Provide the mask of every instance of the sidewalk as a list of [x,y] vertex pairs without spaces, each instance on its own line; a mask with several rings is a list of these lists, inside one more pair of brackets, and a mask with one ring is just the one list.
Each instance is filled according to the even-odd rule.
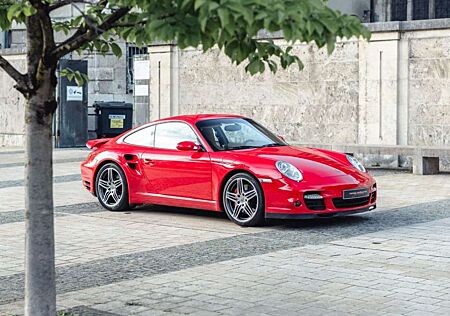
[[[101,208],[96,199],[83,188],[79,176],[79,163],[88,154],[87,150],[65,150],[54,150],[54,182],[58,308],[83,315],[362,315],[450,315],[450,175],[418,176],[403,172],[377,170],[371,171],[377,180],[379,191],[379,208],[372,212],[347,218],[306,221],[271,221],[266,226],[257,228],[240,228],[220,214],[156,206],[146,206],[127,212],[108,212]],[[23,208],[23,152],[0,151],[0,239],[0,315],[23,314],[24,213]]]

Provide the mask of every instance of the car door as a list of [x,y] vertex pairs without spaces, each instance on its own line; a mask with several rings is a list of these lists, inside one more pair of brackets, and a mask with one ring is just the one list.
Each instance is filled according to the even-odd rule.
[[191,141],[199,144],[198,138],[192,127],[183,122],[164,122],[156,125],[155,131],[154,148],[149,148],[144,151],[141,158],[144,168],[144,172],[147,179],[147,192],[152,195],[169,199],[180,198],[196,200],[212,200],[211,177],[211,163],[209,153],[205,151],[182,151],[177,149],[177,144],[183,141]]

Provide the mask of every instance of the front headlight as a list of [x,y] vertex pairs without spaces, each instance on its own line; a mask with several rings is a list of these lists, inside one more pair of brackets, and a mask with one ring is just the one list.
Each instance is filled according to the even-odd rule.
[[366,172],[366,170],[364,166],[355,158],[353,156],[347,155],[346,156],[348,161],[357,169],[362,172]]
[[296,167],[289,163],[284,161],[278,161],[274,164],[280,173],[293,180],[299,182],[303,180],[303,176],[302,174]]

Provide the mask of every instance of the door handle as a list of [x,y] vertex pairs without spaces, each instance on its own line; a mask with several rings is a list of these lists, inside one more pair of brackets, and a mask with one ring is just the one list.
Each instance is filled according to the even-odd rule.
[[148,158],[144,158],[143,161],[144,159],[144,164],[149,165],[153,165],[154,163],[154,161],[153,160]]

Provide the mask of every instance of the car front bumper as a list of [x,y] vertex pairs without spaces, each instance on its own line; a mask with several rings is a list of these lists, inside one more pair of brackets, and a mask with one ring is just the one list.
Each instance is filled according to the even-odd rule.
[[357,209],[350,210],[328,211],[315,212],[307,213],[296,214],[278,213],[266,213],[265,216],[266,219],[309,219],[330,218],[339,217],[368,212],[376,209],[376,204],[370,206]]
[[[320,183],[309,181],[309,183],[303,182],[298,183],[281,179],[273,179],[269,182],[260,181],[263,188],[266,203],[265,208],[266,218],[317,218],[343,216],[370,211],[376,208],[377,196],[377,188],[375,180],[368,175],[364,178],[360,178],[358,182],[354,179],[345,178],[330,178]],[[343,199],[343,192],[347,190],[364,189],[368,189],[368,195],[357,198]],[[315,195],[319,195],[323,198],[315,200],[307,199],[311,194]]]

